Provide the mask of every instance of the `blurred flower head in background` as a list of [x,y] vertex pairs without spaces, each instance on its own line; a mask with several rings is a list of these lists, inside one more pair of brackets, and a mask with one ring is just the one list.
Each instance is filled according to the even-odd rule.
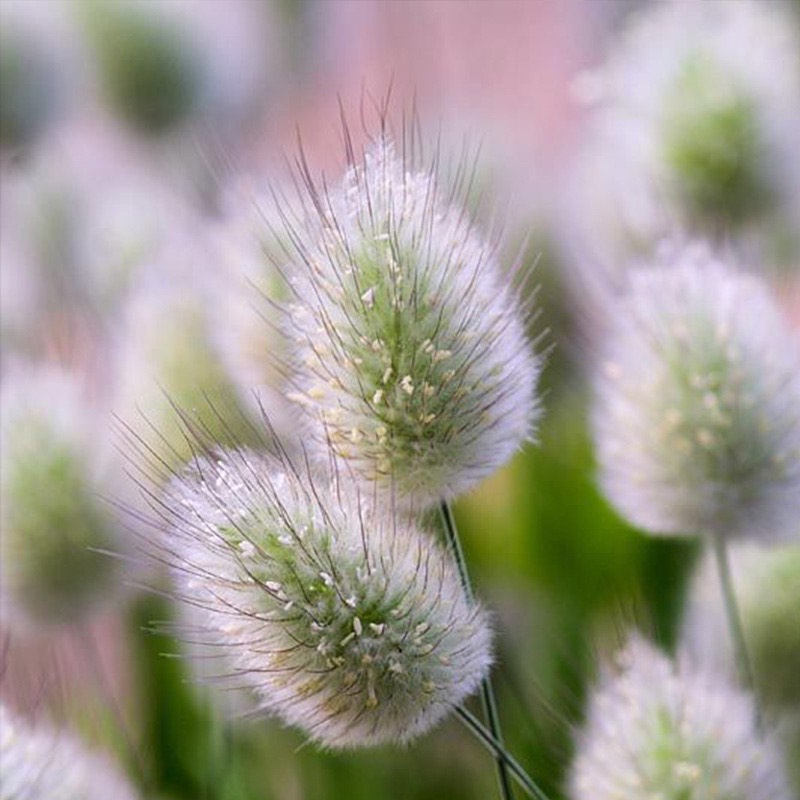
[[579,741],[578,753],[571,777],[571,796],[577,800],[647,800],[655,796],[693,800],[724,798],[728,800],[789,800],[792,794],[785,777],[777,744],[757,731],[752,699],[714,673],[698,670],[683,661],[676,664],[645,641],[635,638],[618,656],[618,674],[609,675],[596,691],[590,702],[587,723]]
[[454,567],[430,535],[392,517],[390,508],[371,509],[339,487],[329,489],[289,461],[238,450],[200,460],[171,483],[163,509],[163,538],[152,545],[153,552],[173,566],[178,598],[198,609],[196,631],[220,647],[220,653],[258,695],[262,709],[275,713],[327,747],[369,746],[389,742],[406,742],[428,730],[475,689],[491,661],[490,638],[485,612],[466,597]]
[[286,332],[293,345],[291,396],[303,410],[313,454],[325,461],[329,449],[351,468],[356,479],[414,503],[428,504],[464,492],[503,464],[533,433],[538,413],[536,383],[541,365],[526,337],[524,308],[513,283],[517,275],[503,275],[494,246],[472,223],[467,211],[437,183],[436,174],[414,164],[413,143],[404,139],[399,146],[382,134],[348,170],[340,186],[330,191],[309,184],[300,218],[287,221],[292,236],[293,295]]
[[596,402],[592,417],[602,486],[612,502],[635,524],[652,533],[720,535],[726,537],[750,536],[767,540],[799,534],[800,512],[800,344],[764,285],[704,249],[683,247],[648,269],[632,271],[628,290],[618,306],[617,317],[596,365]]
[[85,749],[77,740],[52,728],[33,726],[16,716],[4,705],[0,705],[0,760],[3,766],[0,787],[3,797],[9,800],[56,800],[135,800],[138,794],[121,773],[103,756]]

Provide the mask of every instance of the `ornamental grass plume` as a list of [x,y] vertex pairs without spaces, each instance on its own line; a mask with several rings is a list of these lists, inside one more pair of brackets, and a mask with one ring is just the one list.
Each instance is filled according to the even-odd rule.
[[616,306],[616,316],[599,360],[592,421],[602,487],[610,500],[632,523],[654,534],[713,534],[727,539],[748,535],[765,539],[796,536],[800,530],[800,350],[796,333],[789,329],[764,285],[756,277],[740,274],[706,251],[685,249],[667,263],[632,273],[628,293]]
[[64,734],[48,728],[33,727],[18,717],[0,703],[0,796],[5,800],[133,800],[137,795],[123,775],[103,756],[85,749],[78,741]]
[[362,485],[394,492],[397,498],[425,505],[462,493],[503,464],[532,433],[539,411],[535,391],[541,363],[527,339],[524,304],[499,266],[495,246],[475,227],[454,191],[440,191],[434,168],[419,167],[407,142],[399,150],[385,132],[350,166],[338,187],[315,186],[304,167],[305,194],[301,214],[285,216],[292,244],[287,256],[293,300],[289,305],[288,336],[293,349],[291,398],[297,403],[305,423],[309,452],[325,463],[332,453]]
[[594,253],[599,248],[612,266],[652,251],[662,237],[677,225],[689,231],[768,248],[772,252],[799,247],[795,222],[800,212],[800,39],[783,3],[737,2],[686,2],[675,0],[653,4],[633,15],[603,66],[582,78],[577,86],[596,107],[592,143],[574,189],[576,211]]
[[641,639],[633,639],[620,655],[618,673],[609,677],[595,690],[569,779],[570,800],[769,800],[790,800],[791,796],[776,742],[757,731],[752,698],[711,672],[698,671],[682,660],[676,664]]
[[171,482],[164,502],[157,505],[163,534],[155,546],[156,556],[172,565],[178,599],[195,607],[203,619],[193,624],[193,632],[219,648],[221,658],[257,695],[263,709],[300,728],[315,742],[337,748],[409,741],[425,732],[476,689],[491,662],[490,635],[485,611],[467,598],[448,554],[414,525],[341,493],[341,484],[330,489],[284,458],[240,449],[198,458]]
[[0,553],[0,596],[3,602],[4,618],[23,627],[74,621],[109,597],[118,579],[117,562],[106,552],[124,553],[126,548],[121,528],[103,497],[112,495],[117,488],[109,460],[98,439],[96,411],[87,407],[87,397],[75,375],[59,369],[42,367],[6,373],[0,398],[2,417],[0,428]]

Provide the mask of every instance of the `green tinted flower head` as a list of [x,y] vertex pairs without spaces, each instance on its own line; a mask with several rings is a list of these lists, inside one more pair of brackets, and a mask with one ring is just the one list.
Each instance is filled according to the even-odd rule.
[[570,212],[564,220],[568,248],[584,238],[578,252],[590,265],[578,271],[577,280],[598,281],[597,270],[608,272],[602,280],[618,282],[631,263],[653,254],[678,225],[687,232],[773,253],[780,264],[791,264],[797,257],[797,220],[800,216],[800,63],[800,37],[785,3],[738,0],[731,2],[692,2],[665,0],[634,11],[601,67],[581,78],[576,87],[595,108],[592,135],[570,191]]
[[570,777],[571,800],[765,800],[787,800],[791,797],[775,742],[756,731],[753,700],[712,672],[697,671],[686,663],[675,664],[647,643],[634,639],[620,655],[618,673],[608,676],[591,697],[587,721],[579,739],[577,756]]
[[59,370],[39,370],[32,373],[5,376],[2,397],[2,450],[0,532],[2,595],[13,620],[46,624],[73,621],[108,596],[118,577],[116,562],[106,551],[119,552],[122,547],[121,534],[103,494],[110,491],[107,466],[97,444],[96,415],[90,410],[74,376]]
[[450,557],[426,534],[345,494],[343,486],[330,489],[287,461],[240,449],[200,459],[172,481],[161,511],[163,535],[154,546],[157,555],[172,565],[178,597],[196,608],[193,634],[216,646],[221,657],[255,693],[264,709],[299,727],[313,740],[330,747],[367,746],[390,742],[406,742],[425,732],[476,689],[491,662],[490,635],[484,610],[466,597]]
[[463,492],[499,467],[532,435],[538,412],[536,384],[541,364],[527,339],[525,314],[510,277],[500,269],[494,248],[449,194],[440,192],[435,173],[409,162],[384,135],[369,147],[361,161],[351,166],[340,185],[324,193],[312,187],[300,218],[292,219],[293,299],[287,331],[294,348],[292,397],[303,413],[312,453],[327,461],[330,450],[362,484],[396,492],[397,497],[428,503]]
[[668,258],[668,262],[632,273],[628,293],[615,308],[615,318],[604,346],[597,375],[593,422],[601,483],[611,501],[631,522],[652,533],[719,533],[726,536],[786,537],[796,535],[800,524],[800,358],[796,334],[788,327],[767,289],[756,277],[741,274],[703,250],[685,248]]
[[135,128],[145,133],[159,135],[175,129],[196,111],[202,99],[205,66],[196,43],[185,28],[170,17],[168,4],[161,8],[157,5],[123,1],[110,3],[88,1],[83,10],[88,39],[96,57],[102,84],[109,102],[121,116]]

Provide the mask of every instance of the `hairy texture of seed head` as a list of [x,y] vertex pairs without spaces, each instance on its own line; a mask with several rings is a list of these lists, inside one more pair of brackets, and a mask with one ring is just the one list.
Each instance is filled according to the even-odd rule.
[[284,461],[240,449],[198,462],[170,485],[162,510],[166,531],[160,555],[172,564],[179,598],[201,610],[206,640],[217,645],[221,658],[257,693],[264,709],[303,729],[312,739],[329,747],[367,746],[388,742],[406,742],[428,730],[478,686],[490,663],[490,635],[484,611],[466,598],[449,556],[424,533],[329,492]]
[[[800,712],[800,545],[793,544],[766,549],[747,544],[740,544],[730,548],[730,563],[746,641],[753,666],[758,694],[766,710],[772,713]],[[713,560],[707,559],[698,571],[693,582],[683,627],[683,644],[695,659],[735,678],[737,669]]]
[[47,624],[73,620],[108,596],[117,573],[114,559],[97,551],[123,550],[122,536],[109,507],[100,497],[111,492],[109,469],[97,432],[97,410],[90,410],[74,375],[56,369],[42,369],[6,375],[0,399],[2,418],[0,426],[0,595],[11,622]]
[[347,172],[339,188],[323,193],[311,190],[314,211],[292,225],[297,274],[292,287],[295,297],[287,330],[295,349],[295,387],[291,396],[305,412],[311,449],[325,460],[331,448],[362,483],[395,489],[399,495],[423,503],[464,492],[504,463],[531,434],[538,412],[535,390],[540,364],[527,340],[521,303],[498,265],[495,252],[470,222],[469,215],[439,193],[434,173],[416,170],[396,154],[393,144],[384,136]]
[[754,2],[676,2],[653,3],[632,18],[605,65],[582,80],[579,86],[596,107],[595,129],[574,186],[565,230],[574,240],[576,218],[596,263],[598,252],[616,272],[630,258],[649,252],[678,224],[688,230],[718,236],[761,249],[799,251],[796,220],[800,211],[800,94],[800,37],[783,4]]
[[706,533],[717,531],[729,537],[752,535],[765,538],[797,535],[800,524],[800,350],[796,333],[788,328],[760,280],[736,273],[706,253],[702,258],[688,259],[688,252],[674,264],[633,273],[628,295],[621,300],[599,364],[593,422],[601,482],[608,497],[629,520],[651,533]]
[[620,655],[619,674],[610,677],[594,692],[570,778],[571,800],[774,800],[791,800],[776,744],[756,731],[752,699],[714,674],[695,671],[686,663],[674,664],[647,643],[634,639]]
[[86,750],[80,743],[66,735],[50,729],[32,727],[18,718],[4,706],[0,705],[0,796],[5,800],[134,800],[136,794],[121,773],[101,755]]

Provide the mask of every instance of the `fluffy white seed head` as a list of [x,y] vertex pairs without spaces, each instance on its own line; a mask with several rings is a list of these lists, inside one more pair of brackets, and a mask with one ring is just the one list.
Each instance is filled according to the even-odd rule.
[[531,434],[538,412],[535,390],[540,365],[526,337],[524,313],[508,276],[502,273],[492,246],[472,224],[469,215],[438,190],[435,174],[405,162],[389,139],[381,136],[347,173],[339,187],[321,193],[312,188],[305,215],[292,222],[296,272],[288,331],[295,350],[293,398],[305,414],[310,449],[325,460],[331,450],[363,484],[396,490],[399,496],[424,503],[463,492],[502,465]]
[[789,329],[765,287],[757,278],[736,273],[709,255],[686,251],[670,264],[632,273],[628,294],[617,304],[615,321],[602,350],[596,377],[593,423],[601,484],[610,500],[633,523],[650,532],[660,534],[720,532],[726,536],[752,535],[765,538],[797,535],[800,524],[800,350],[795,332]]
[[136,793],[123,776],[105,757],[87,750],[77,741],[52,729],[31,726],[18,718],[4,706],[0,705],[0,795],[5,800],[134,800]]
[[635,15],[614,47],[606,65],[580,81],[580,87],[598,108],[592,146],[575,189],[577,211],[585,220],[593,248],[600,248],[612,264],[621,265],[628,257],[649,251],[674,225],[745,241],[777,235],[793,238],[800,206],[800,151],[795,144],[800,136],[800,38],[783,4],[754,2],[675,2],[656,3]]
[[467,599],[449,556],[426,534],[328,490],[286,462],[241,449],[198,461],[170,485],[162,512],[165,529],[160,556],[172,563],[178,597],[199,609],[204,636],[217,647],[221,661],[256,692],[264,709],[301,728],[314,740],[332,748],[408,741],[428,730],[475,689],[491,663],[490,635],[484,610]]
[[693,670],[687,663],[675,664],[644,641],[633,640],[619,656],[619,672],[606,678],[591,698],[586,725],[580,736],[569,783],[571,800],[762,800],[790,800],[791,795],[775,743],[757,732],[752,699],[713,673]]
[[107,597],[117,578],[117,561],[100,551],[122,552],[125,543],[108,503],[102,499],[113,493],[109,457],[102,449],[103,434],[98,435],[98,409],[92,409],[75,375],[53,368],[41,368],[5,374],[0,400],[2,411],[0,427],[0,593],[9,622],[49,624],[73,620]]
[[[746,641],[753,667],[759,697],[767,711],[776,716],[786,712],[800,713],[800,545],[795,544],[770,548],[762,548],[748,544],[740,544],[730,548],[730,564]],[[737,672],[736,662],[713,559],[707,558],[702,564],[693,581],[684,622],[682,638],[684,646],[696,660],[735,679]]]

